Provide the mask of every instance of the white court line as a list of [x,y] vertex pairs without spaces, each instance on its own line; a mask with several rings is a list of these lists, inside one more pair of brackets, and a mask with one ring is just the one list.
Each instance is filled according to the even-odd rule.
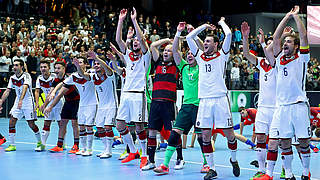
[[[201,165],[204,163],[199,162],[189,161],[184,161],[187,163]],[[233,167],[231,166],[215,164],[216,167],[231,168]],[[246,168],[242,168],[242,167],[239,169],[244,170],[245,170],[257,172],[257,169]],[[22,142],[17,142],[15,143],[22,144],[30,144],[35,145],[38,143]],[[53,147],[57,145],[48,144],[45,146],[51,146]],[[123,153],[121,153],[115,152],[111,152],[114,154],[118,154],[119,155]],[[102,150],[94,150],[92,151],[98,152],[102,152]],[[273,172],[274,174],[278,174],[278,175],[282,173],[278,172]],[[164,158],[156,158],[154,159],[164,160]],[[320,179],[316,178],[312,178],[312,180],[320,180]],[[301,179],[300,176],[298,176],[295,178]],[[70,148],[72,147],[66,146],[66,148]]]

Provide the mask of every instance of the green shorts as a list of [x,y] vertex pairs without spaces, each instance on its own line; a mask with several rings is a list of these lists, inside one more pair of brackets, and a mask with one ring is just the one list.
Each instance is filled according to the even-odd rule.
[[183,104],[177,116],[173,129],[178,129],[183,131],[183,134],[188,134],[193,125],[195,130],[194,132],[197,133],[201,133],[201,131],[200,129],[195,127],[196,120],[197,118],[198,106],[191,104]]

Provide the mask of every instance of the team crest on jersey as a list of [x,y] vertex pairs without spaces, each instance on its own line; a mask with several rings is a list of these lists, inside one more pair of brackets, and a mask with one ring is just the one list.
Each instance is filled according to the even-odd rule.
[[38,80],[40,81],[40,86],[44,87],[45,88],[50,88],[52,86],[52,82],[50,81],[45,82],[47,81]]
[[79,78],[75,76],[73,76],[73,81],[79,84],[84,84],[88,81],[87,80],[83,78]]
[[216,52],[215,54],[208,56],[207,56],[203,53],[200,57],[205,61],[210,61],[214,59],[215,59],[221,55],[220,52]]
[[266,72],[270,71],[272,68],[272,66],[270,64],[266,63],[265,59],[263,59],[260,61],[260,65],[264,70]]
[[104,75],[102,76],[98,79],[97,80],[96,76],[93,76],[94,83],[95,85],[99,85],[104,82],[105,79],[107,79],[107,75],[106,74],[102,74]]
[[280,59],[280,63],[281,65],[285,65],[291,62],[292,61],[293,61],[299,57],[299,55],[298,54],[294,54],[296,55],[289,57],[291,58],[286,58],[284,54]]
[[13,86],[14,85],[20,87],[24,84],[24,78],[20,80],[12,79]]
[[130,52],[129,55],[130,60],[134,62],[135,61],[139,60],[141,56],[141,54],[137,55],[133,55],[135,54],[132,52]]

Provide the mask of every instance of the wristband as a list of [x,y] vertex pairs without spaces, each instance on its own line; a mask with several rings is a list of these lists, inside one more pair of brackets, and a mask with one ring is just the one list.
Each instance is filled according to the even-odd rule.
[[265,48],[266,46],[265,42],[261,43],[262,48]]

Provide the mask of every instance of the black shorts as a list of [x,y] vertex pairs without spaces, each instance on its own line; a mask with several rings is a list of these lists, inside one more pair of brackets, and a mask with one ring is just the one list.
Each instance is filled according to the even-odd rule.
[[154,100],[151,102],[150,111],[148,123],[148,127],[151,129],[154,129],[160,131],[161,131],[163,127],[163,125],[165,130],[171,130],[172,128],[172,121],[174,120],[175,116],[175,106],[174,102],[168,101],[154,101]]
[[174,129],[178,129],[184,132],[182,133],[184,134],[188,134],[188,133],[192,127],[193,125],[194,127],[195,133],[201,133],[201,131],[200,129],[195,127],[196,120],[197,118],[198,106],[196,106],[192,104],[183,104],[177,116],[177,118],[173,127]]
[[75,100],[77,101],[65,101],[65,102],[62,109],[61,114],[61,119],[73,120],[77,120],[77,116],[79,107],[79,100]]

